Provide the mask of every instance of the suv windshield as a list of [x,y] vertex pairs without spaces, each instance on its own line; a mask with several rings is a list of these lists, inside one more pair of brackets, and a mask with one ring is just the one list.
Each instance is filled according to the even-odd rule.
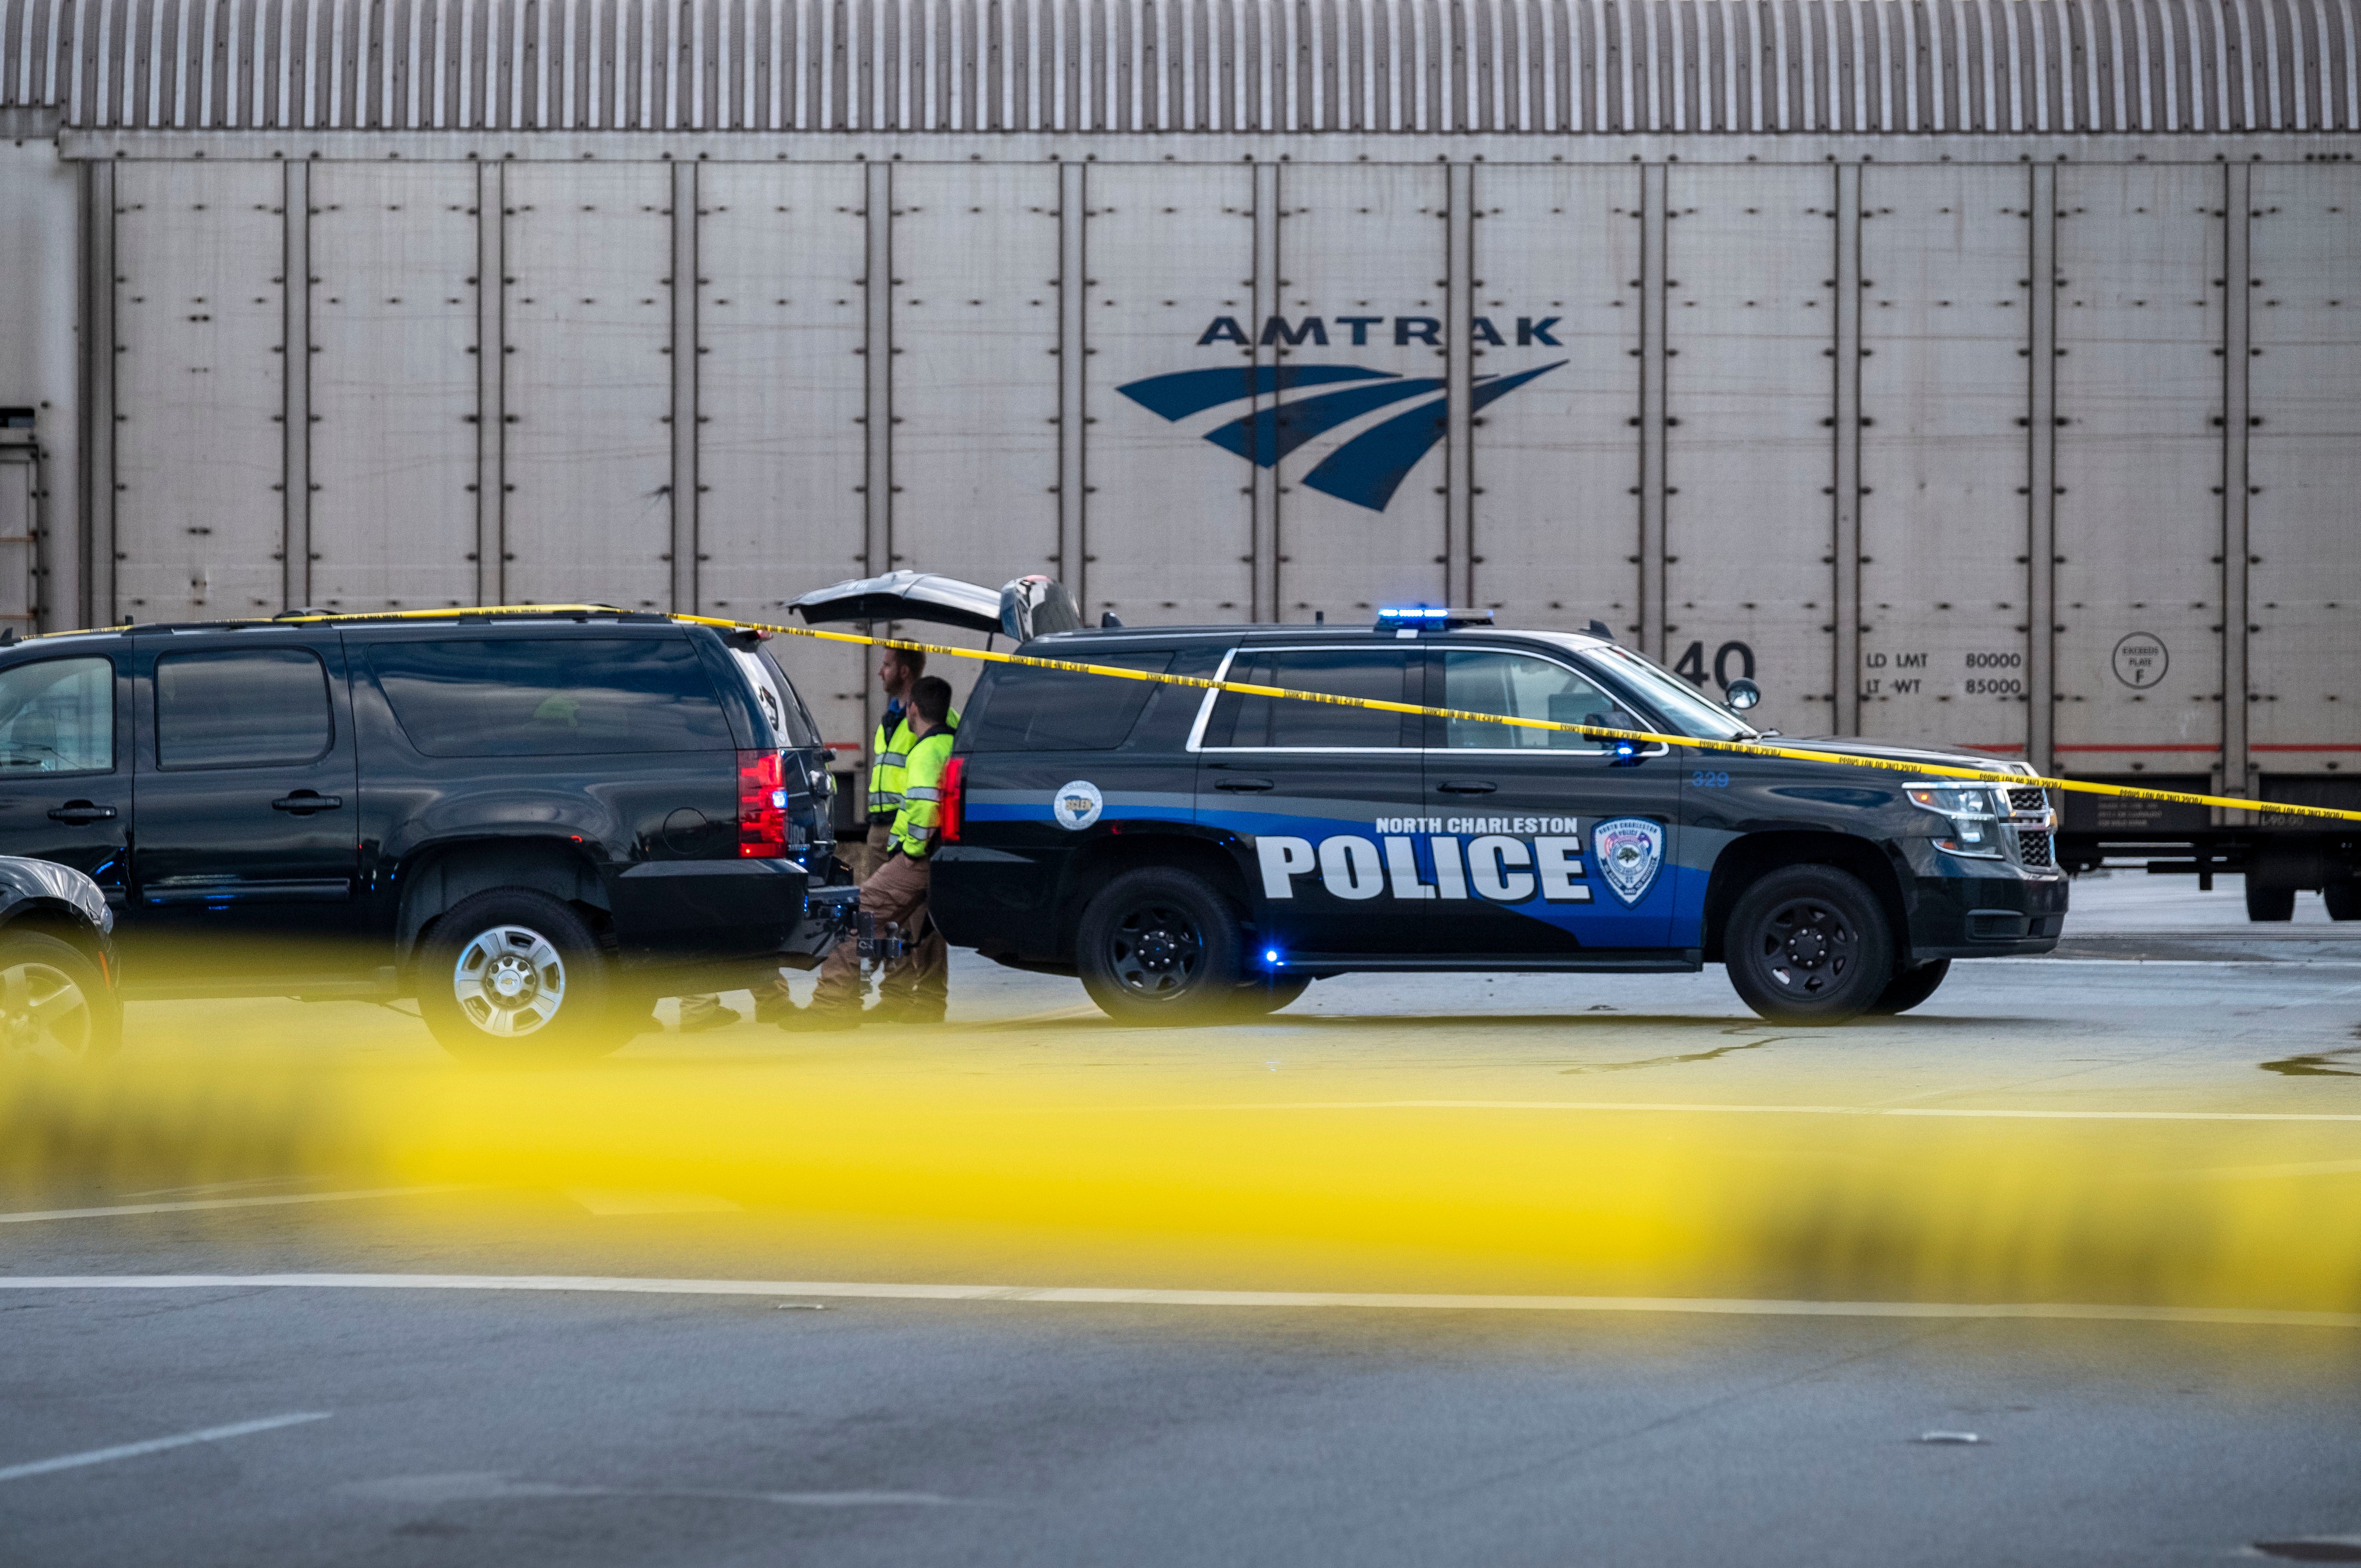
[[1759,732],[1735,717],[1730,711],[1714,703],[1677,675],[1641,655],[1620,646],[1610,644],[1585,650],[1587,658],[1605,662],[1609,670],[1630,681],[1679,733],[1701,739],[1744,740],[1757,739]]

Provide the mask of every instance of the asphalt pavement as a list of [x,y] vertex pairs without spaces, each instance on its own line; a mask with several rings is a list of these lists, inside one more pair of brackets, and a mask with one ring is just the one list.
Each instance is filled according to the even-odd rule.
[[[1832,1301],[1799,1290],[1646,1307],[1343,1289],[1279,1263],[1079,1266],[1052,1248],[930,1259],[757,1203],[634,1190],[382,1190],[289,1157],[225,1180],[15,1162],[0,1216],[0,1563],[2072,1563],[2361,1561],[2361,1321],[2230,1312],[2011,1313],[2041,1303]],[[2361,927],[2331,925],[2311,894],[2287,927],[2246,927],[2236,886],[2119,874],[2080,881],[2061,956],[1963,965],[1922,1010],[1839,1030],[1773,1029],[1742,1009],[1717,970],[1695,976],[1357,978],[1324,982],[1265,1024],[1188,1034],[1108,1028],[1070,981],[958,961],[953,1027],[938,1037],[806,1036],[754,1025],[636,1042],[613,1069],[778,1074],[874,1060],[1007,1084],[1054,1072],[1165,1075],[1323,1103],[1345,1091],[1401,1102],[1694,1107],[1697,1118],[1933,1114],[1943,1128],[2017,1118],[2094,1137],[2124,1118],[2300,1131],[2323,1226],[2350,1225],[2361,1145]],[[416,1022],[391,1009],[286,1002],[133,1007],[127,1061],[264,1074],[301,1060],[445,1071]]]

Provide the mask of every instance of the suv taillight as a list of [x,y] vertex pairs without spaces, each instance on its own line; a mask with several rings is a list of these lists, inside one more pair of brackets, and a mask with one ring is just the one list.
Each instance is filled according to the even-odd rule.
[[939,781],[939,825],[941,840],[949,844],[960,841],[963,814],[963,783],[964,757],[955,757],[946,760],[944,772]]
[[782,858],[786,852],[785,794],[782,754],[775,751],[741,751],[736,753],[738,772],[738,851],[740,858]]

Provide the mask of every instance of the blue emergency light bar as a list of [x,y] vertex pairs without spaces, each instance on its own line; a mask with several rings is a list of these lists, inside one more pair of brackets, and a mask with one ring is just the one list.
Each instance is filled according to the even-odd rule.
[[1493,621],[1493,612],[1488,609],[1459,609],[1421,606],[1380,607],[1374,629],[1380,631],[1409,630],[1445,630],[1461,626],[1479,625],[1489,626]]

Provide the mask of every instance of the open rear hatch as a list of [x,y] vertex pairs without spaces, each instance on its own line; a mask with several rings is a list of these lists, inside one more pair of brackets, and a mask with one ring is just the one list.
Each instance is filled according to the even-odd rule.
[[949,577],[906,570],[868,578],[849,580],[807,593],[787,603],[808,624],[889,621],[925,621],[1007,636],[1018,643],[1039,635],[1080,629],[1082,616],[1070,592],[1054,578],[1042,575],[1021,576],[995,590]]

